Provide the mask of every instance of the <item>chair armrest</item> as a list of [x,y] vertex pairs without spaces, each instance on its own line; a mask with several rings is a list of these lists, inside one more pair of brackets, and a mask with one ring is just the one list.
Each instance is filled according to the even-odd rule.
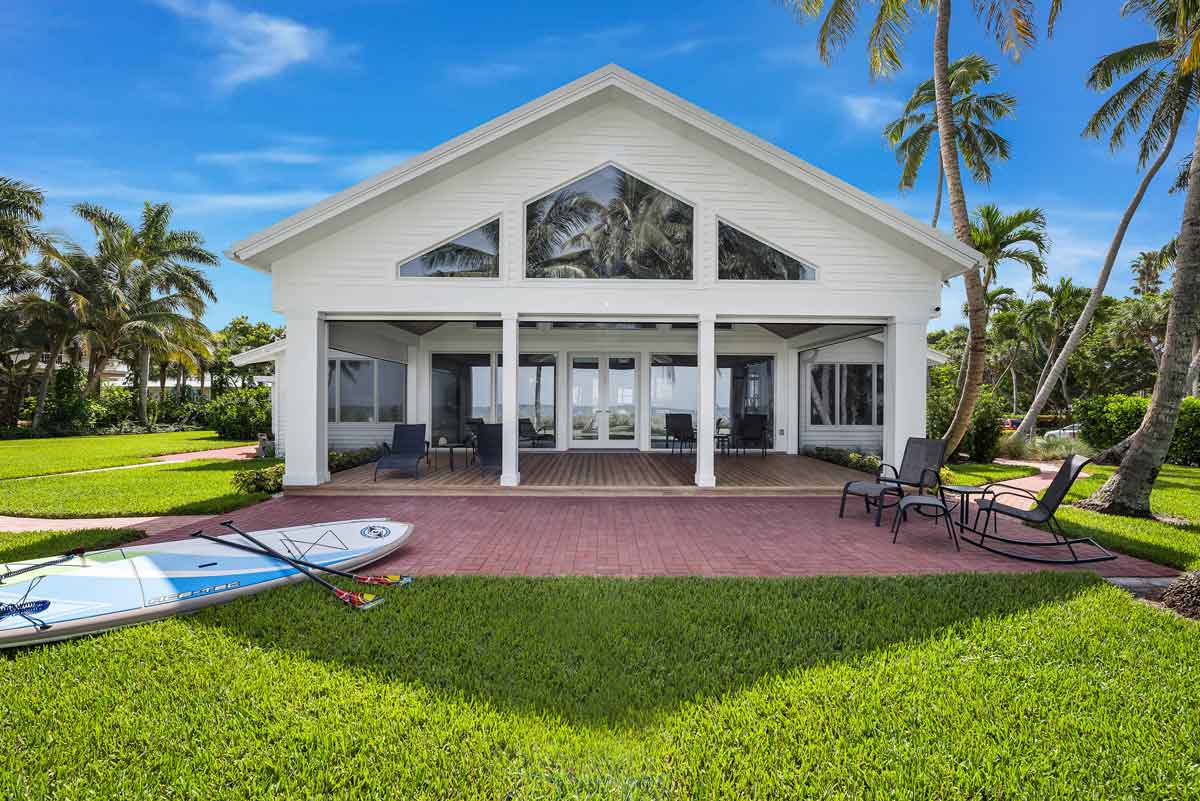
[[882,462],[876,474],[876,481],[878,482],[884,480],[884,475],[883,475],[885,468],[891,470],[893,475],[890,480],[898,481],[898,470],[895,466]]
[[[995,482],[985,485],[982,489],[983,493],[1000,494],[1020,494],[1034,500],[1038,499],[1035,493],[1025,488],[1001,482]],[[1004,491],[1000,493],[995,493],[993,488],[1003,488]]]
[[[924,490],[927,486],[931,490],[940,488],[940,471],[933,468],[927,468],[922,469],[920,488]],[[932,475],[933,479],[932,483],[928,484],[925,484],[926,474]]]
[[385,457],[391,455],[391,449],[390,445],[386,442],[381,442],[381,457]]
[[[1034,493],[1024,488],[998,483],[985,486],[979,500],[990,499],[993,504],[1001,497],[1009,495],[1033,502],[1034,508],[1053,513],[1052,509],[1041,501]],[[992,491],[992,486],[1003,488],[1001,492]]]

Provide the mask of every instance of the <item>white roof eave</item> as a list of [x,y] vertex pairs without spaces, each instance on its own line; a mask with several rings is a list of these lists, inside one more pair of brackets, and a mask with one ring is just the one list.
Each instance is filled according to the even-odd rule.
[[269,250],[360,205],[364,204],[460,157],[600,91],[613,87],[697,128],[881,223],[945,259],[938,271],[948,280],[979,264],[983,256],[952,237],[917,220],[857,188],[701,108],[612,63],[377,175],[354,185],[234,244],[225,254],[233,261],[269,273],[271,264],[261,257]]

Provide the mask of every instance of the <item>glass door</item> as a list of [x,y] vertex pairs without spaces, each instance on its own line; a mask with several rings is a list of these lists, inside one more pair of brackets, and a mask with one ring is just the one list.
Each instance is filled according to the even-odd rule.
[[637,448],[637,360],[635,356],[615,354],[573,354],[570,360],[570,411],[571,417],[570,446],[580,448]]

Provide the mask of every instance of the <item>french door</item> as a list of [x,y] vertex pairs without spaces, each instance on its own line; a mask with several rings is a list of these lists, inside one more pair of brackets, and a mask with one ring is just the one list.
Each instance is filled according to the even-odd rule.
[[637,357],[630,354],[592,353],[588,354],[572,354],[570,361],[570,448],[638,448]]

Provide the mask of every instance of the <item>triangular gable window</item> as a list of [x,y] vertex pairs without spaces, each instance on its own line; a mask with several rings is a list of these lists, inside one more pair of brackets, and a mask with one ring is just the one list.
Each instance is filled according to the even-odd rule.
[[816,272],[814,268],[723,222],[718,222],[718,278],[724,280],[816,280]]
[[693,209],[690,205],[610,164],[526,205],[527,262],[527,278],[588,279],[664,279],[687,280],[692,278]]
[[495,278],[499,276],[499,261],[498,256],[500,233],[500,221],[496,219],[464,234],[417,257],[398,264],[396,269],[397,277],[480,278]]

